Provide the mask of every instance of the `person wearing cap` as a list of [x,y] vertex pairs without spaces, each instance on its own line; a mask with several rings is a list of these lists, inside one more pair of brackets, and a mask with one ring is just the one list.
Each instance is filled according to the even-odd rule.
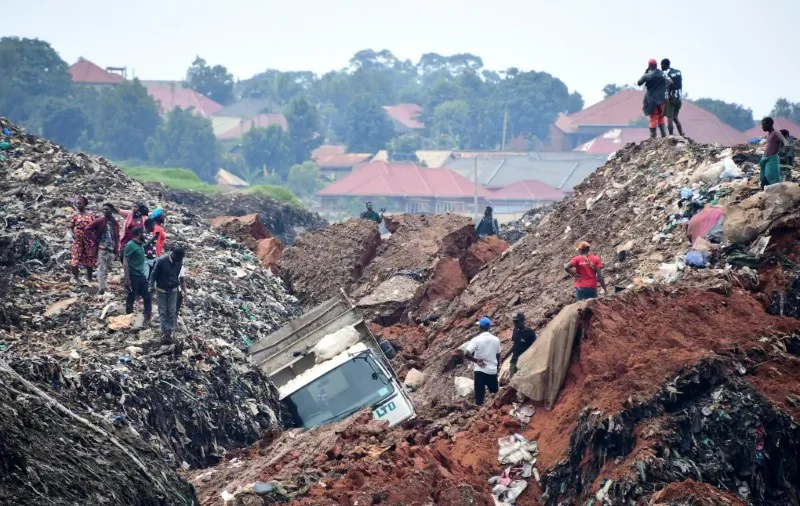
[[385,209],[380,209],[381,215],[374,211],[372,202],[366,202],[366,211],[361,213],[360,218],[376,222],[376,223],[380,224],[383,219],[383,213],[385,213]]
[[666,137],[666,118],[664,114],[664,104],[666,100],[667,92],[669,81],[662,70],[658,68],[658,62],[654,59],[650,59],[648,63],[648,68],[646,72],[639,80],[637,84],[646,86],[646,91],[643,103],[643,111],[645,115],[649,117],[649,126],[651,139],[656,137],[656,127],[660,130],[662,137]]
[[536,334],[534,330],[525,325],[525,314],[520,312],[513,317],[514,327],[512,337],[512,352],[510,364],[510,374],[512,378],[517,370],[517,363],[519,358],[533,343],[536,339]]
[[466,347],[465,358],[475,364],[474,377],[475,403],[479,406],[483,405],[486,387],[490,392],[495,393],[499,392],[498,378],[498,365],[500,361],[500,341],[496,336],[489,332],[491,321],[488,317],[482,317],[478,322],[481,333],[470,340]]
[[671,61],[667,58],[661,59],[661,69],[668,80],[667,98],[664,107],[664,114],[667,119],[667,126],[669,134],[673,135],[674,130],[673,123],[677,130],[680,137],[684,135],[681,123],[678,118],[682,103],[682,74],[680,70],[671,67]]
[[606,286],[602,272],[603,265],[601,259],[597,256],[590,253],[590,244],[582,240],[577,247],[578,255],[574,256],[564,267],[566,272],[575,278],[576,300],[580,301],[597,297],[597,288],[598,282],[605,292]]
[[499,234],[499,226],[497,221],[493,216],[493,208],[490,206],[486,206],[484,214],[480,222],[476,224],[476,232],[479,238],[493,235],[496,236]]

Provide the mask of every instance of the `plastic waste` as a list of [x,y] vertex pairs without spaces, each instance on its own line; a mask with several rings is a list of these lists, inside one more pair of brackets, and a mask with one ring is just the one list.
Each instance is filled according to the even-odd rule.
[[474,383],[473,379],[468,378],[464,377],[455,377],[454,381],[457,392],[461,397],[466,397],[471,396],[474,392]]
[[722,178],[728,178],[733,179],[745,177],[743,172],[729,156],[723,160],[723,165],[724,169],[720,176]]
[[687,265],[694,267],[705,267],[707,264],[707,262],[703,252],[694,250],[688,253],[686,257],[686,261]]
[[352,326],[348,326],[324,337],[314,346],[313,350],[316,357],[316,363],[320,363],[325,361],[331,359],[348,348],[358,343],[360,336],[359,332]]

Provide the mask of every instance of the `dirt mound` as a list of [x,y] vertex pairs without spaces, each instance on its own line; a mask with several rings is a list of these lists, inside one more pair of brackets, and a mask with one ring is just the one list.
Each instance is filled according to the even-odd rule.
[[282,275],[298,298],[307,309],[334,296],[342,289],[349,293],[352,285],[361,277],[363,271],[373,258],[381,240],[377,224],[368,220],[356,219],[334,224],[323,230],[301,235],[293,245],[285,249],[279,265]]
[[0,448],[3,478],[0,482],[0,503],[24,506],[47,504],[66,506],[77,504],[122,504],[139,506],[162,505],[191,505],[197,502],[193,488],[176,475],[163,460],[132,431],[99,425],[98,421],[76,414],[9,369],[5,363],[0,361]]
[[[296,299],[287,293],[281,280],[262,268],[249,250],[214,233],[207,222],[181,207],[165,201],[158,191],[131,179],[104,159],[66,151],[58,146],[29,135],[0,118],[0,126],[10,128],[10,145],[0,166],[0,248],[3,278],[0,308],[0,348],[6,361],[18,372],[76,411],[126,427],[139,435],[175,465],[205,466],[216,462],[226,449],[256,442],[263,431],[280,425],[284,415],[276,394],[260,370],[254,367],[241,350],[300,313]],[[160,345],[158,329],[132,327],[129,321],[119,330],[109,323],[124,313],[124,296],[118,263],[111,271],[108,293],[100,296],[92,286],[72,286],[69,273],[70,243],[64,232],[76,196],[87,196],[90,210],[99,215],[101,203],[110,202],[123,209],[138,201],[166,210],[167,245],[181,244],[187,247],[188,292],[179,321],[178,345]]]
[[461,262],[464,273],[468,279],[472,279],[482,267],[503,254],[509,247],[509,243],[495,236],[486,236],[470,246],[466,256],[464,256]]
[[258,214],[250,214],[241,217],[225,216],[214,218],[209,221],[210,225],[219,233],[224,236],[234,239],[254,251],[259,240],[266,239],[273,236],[267,230],[261,222]]
[[242,216],[255,213],[259,214],[260,220],[273,236],[279,237],[284,244],[292,244],[296,238],[298,234],[309,231],[319,230],[327,226],[326,220],[302,207],[283,204],[269,197],[243,194],[239,193],[229,193],[208,195],[192,191],[166,189],[159,185],[147,184],[161,194],[163,199],[177,204],[194,214],[207,218],[211,218],[223,216]]
[[283,243],[277,237],[269,237],[271,238],[260,239],[256,244],[254,252],[256,256],[261,262],[262,266],[271,268],[273,271],[277,271],[279,262],[282,257],[283,251],[285,247]]
[[655,493],[647,504],[648,506],[746,506],[746,503],[732,494],[721,490],[708,484],[691,480],[688,480],[680,482],[668,484],[665,488]]

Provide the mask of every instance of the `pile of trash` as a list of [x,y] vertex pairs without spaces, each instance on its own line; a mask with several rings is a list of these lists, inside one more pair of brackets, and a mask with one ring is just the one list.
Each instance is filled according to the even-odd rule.
[[77,504],[121,504],[142,506],[164,504],[188,506],[198,504],[193,488],[177,476],[167,464],[132,431],[125,429],[119,430],[89,416],[78,414],[20,376],[0,359],[0,466],[3,470],[0,486],[0,504],[71,506]]
[[177,204],[186,210],[206,219],[228,216],[238,217],[257,213],[261,222],[269,231],[271,235],[279,238],[283,244],[292,244],[299,234],[308,231],[321,230],[328,225],[327,221],[316,213],[313,213],[302,207],[288,204],[282,204],[269,196],[260,196],[237,193],[208,194],[185,190],[164,189],[158,185],[153,185],[160,191],[164,200]]
[[[271,274],[244,244],[214,232],[207,222],[184,208],[165,200],[160,191],[131,179],[103,158],[70,152],[20,130],[0,118],[0,126],[8,130],[5,160],[0,163],[0,329],[0,356],[18,372],[79,413],[135,432],[176,466],[204,466],[215,463],[229,448],[245,446],[259,439],[263,431],[281,426],[285,416],[274,389],[260,370],[252,365],[243,350],[300,313],[296,298],[288,294],[281,279]],[[65,232],[75,197],[85,196],[96,216],[105,201],[129,210],[135,202],[165,209],[167,245],[185,245],[189,288],[179,320],[179,343],[160,345],[158,329],[143,326],[143,318],[125,315],[121,267],[116,266],[109,279],[110,290],[101,296],[94,286],[72,284],[69,270],[70,240]]]
[[535,229],[536,225],[553,207],[553,205],[549,205],[530,209],[518,219],[500,224],[499,238],[510,244],[514,244],[527,234],[531,233]]
[[498,460],[501,465],[507,466],[501,475],[490,478],[488,484],[493,485],[492,492],[497,506],[513,505],[528,485],[527,479],[533,476],[538,484],[540,480],[539,473],[535,466],[538,447],[535,441],[529,441],[519,433],[512,436],[505,437],[498,440]]

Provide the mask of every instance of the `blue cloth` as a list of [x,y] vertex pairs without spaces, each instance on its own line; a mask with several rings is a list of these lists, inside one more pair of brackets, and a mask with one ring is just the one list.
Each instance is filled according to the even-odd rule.
[[576,300],[579,301],[597,298],[597,288],[576,288]]
[[160,208],[155,208],[151,213],[149,217],[152,220],[154,220],[160,216],[164,215],[164,211]]
[[686,263],[691,266],[696,267],[705,267],[707,263],[705,258],[700,251],[693,250],[688,253],[686,257]]
[[491,320],[487,317],[482,317],[479,321],[479,326],[483,327],[487,327],[491,326]]

